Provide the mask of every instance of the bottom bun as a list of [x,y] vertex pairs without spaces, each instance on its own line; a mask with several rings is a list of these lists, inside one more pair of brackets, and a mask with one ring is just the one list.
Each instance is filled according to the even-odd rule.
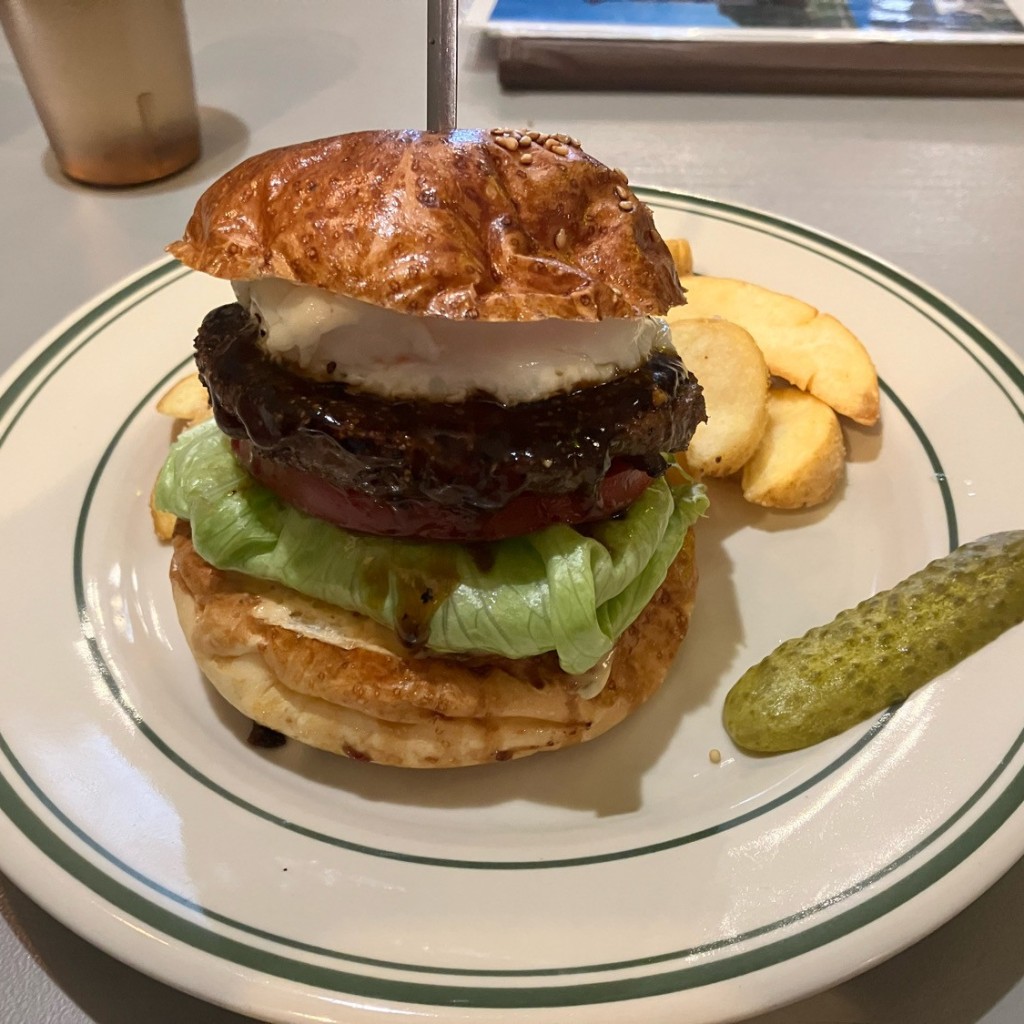
[[409,652],[390,630],[364,617],[305,597],[285,587],[212,567],[195,552],[185,527],[176,533],[170,575],[176,606],[185,637],[203,673],[224,698],[256,723],[312,746],[359,760],[416,768],[454,767],[507,760],[592,740],[624,719],[659,688],[688,627],[697,582],[692,530],[660,589],[613,649],[606,684],[594,697],[584,697],[589,679],[563,673],[554,654],[521,659],[455,657]]

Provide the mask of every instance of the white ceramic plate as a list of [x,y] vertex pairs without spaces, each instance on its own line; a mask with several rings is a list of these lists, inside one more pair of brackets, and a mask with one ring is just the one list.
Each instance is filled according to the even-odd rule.
[[1024,523],[1021,367],[1001,344],[926,287],[839,242],[769,216],[705,200],[647,191],[664,233],[691,238],[700,271],[743,277],[796,294],[842,318],[870,346],[884,384],[882,429],[848,428],[849,478],[841,497],[820,512],[774,514],[745,506],[728,487],[715,488],[713,516],[700,527],[701,593],[690,636],[666,686],[648,706],[607,737],[579,749],[476,769],[417,774],[337,759],[296,745],[265,752],[246,745],[247,723],[214,696],[199,676],[180,637],[166,582],[167,554],[152,537],[146,499],[169,437],[153,400],[187,365],[193,331],[206,310],[231,298],[227,286],[162,261],[98,299],[40,342],[4,379],[0,394],[0,575],[5,660],[0,705],[0,867],[52,914],[118,958],[197,995],[268,1020],[376,1021],[385,1010],[438,1021],[717,1022],[737,1019],[840,981],[919,938],[973,900],[1024,852],[1024,712],[1019,692],[1024,630],[1011,632],[881,719],[808,751],[759,760],[734,752],[719,723],[723,694],[743,669],[776,645],[971,538]]

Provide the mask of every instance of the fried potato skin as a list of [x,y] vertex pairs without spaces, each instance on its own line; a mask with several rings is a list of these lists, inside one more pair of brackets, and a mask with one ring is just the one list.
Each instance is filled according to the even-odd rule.
[[831,498],[845,474],[845,444],[838,418],[832,408],[812,395],[794,388],[771,388],[767,403],[768,425],[760,446],[742,470],[741,485],[745,500],[762,506],[779,509],[799,509],[822,504]]
[[685,319],[719,317],[739,325],[748,331],[760,347],[772,374],[781,377],[825,402],[837,412],[862,425],[873,425],[879,417],[879,392],[876,370],[866,349],[857,337],[833,316],[821,312],[802,300],[745,281],[702,275],[689,275],[680,277],[688,297],[685,305],[672,308],[666,316],[670,323]]
[[208,394],[197,373],[193,372],[178,380],[161,396],[156,405],[156,409],[160,414],[187,421],[199,421],[198,417],[206,418],[210,407]]
[[681,238],[670,238],[664,240],[670,253],[678,275],[681,278],[691,275],[693,271],[693,258],[691,245],[688,240]]
[[[172,419],[172,441],[184,430],[208,419],[212,414],[208,394],[197,373],[193,372],[179,379],[161,396],[156,405],[157,412]],[[172,538],[176,522],[176,516],[155,507],[155,484],[150,494],[149,505],[155,535],[162,542],[169,542]]]
[[744,329],[727,321],[718,319],[689,319],[675,321],[671,326],[673,343],[687,368],[696,375],[703,389],[708,421],[698,426],[681,461],[690,472],[697,476],[726,477],[736,473],[755,453],[768,424],[767,401],[770,378],[767,366],[759,347]]

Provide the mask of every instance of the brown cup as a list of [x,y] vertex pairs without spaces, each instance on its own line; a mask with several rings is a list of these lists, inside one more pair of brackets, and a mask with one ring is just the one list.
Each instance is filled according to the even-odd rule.
[[182,0],[0,0],[0,20],[62,172],[72,179],[96,185],[129,185],[160,179],[189,165],[199,157],[199,130],[189,45]]

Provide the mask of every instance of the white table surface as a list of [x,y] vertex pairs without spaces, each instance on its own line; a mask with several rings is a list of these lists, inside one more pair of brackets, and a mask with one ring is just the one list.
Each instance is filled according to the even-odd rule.
[[[632,182],[672,187],[758,207],[842,237],[914,274],[962,305],[1024,355],[1024,101],[649,94],[501,93],[489,49],[471,34],[463,39],[459,113],[461,125],[530,125],[577,135],[599,159],[628,169]],[[0,39],[0,179],[3,191],[3,329],[0,333],[0,371],[55,322],[119,279],[161,255],[163,244],[178,236],[202,187],[244,156],[279,144],[363,128],[420,126],[424,122],[425,6],[422,0],[195,0],[188,6],[205,154],[197,165],[172,180],[132,190],[99,191],[67,182],[59,174],[9,51]],[[848,983],[755,1019],[758,1024],[1018,1024],[1024,1020],[1024,862],[1020,862],[981,899],[920,943]],[[227,1024],[245,1019],[177,992],[120,964],[73,934],[0,875],[0,1023],[5,1024]]]

